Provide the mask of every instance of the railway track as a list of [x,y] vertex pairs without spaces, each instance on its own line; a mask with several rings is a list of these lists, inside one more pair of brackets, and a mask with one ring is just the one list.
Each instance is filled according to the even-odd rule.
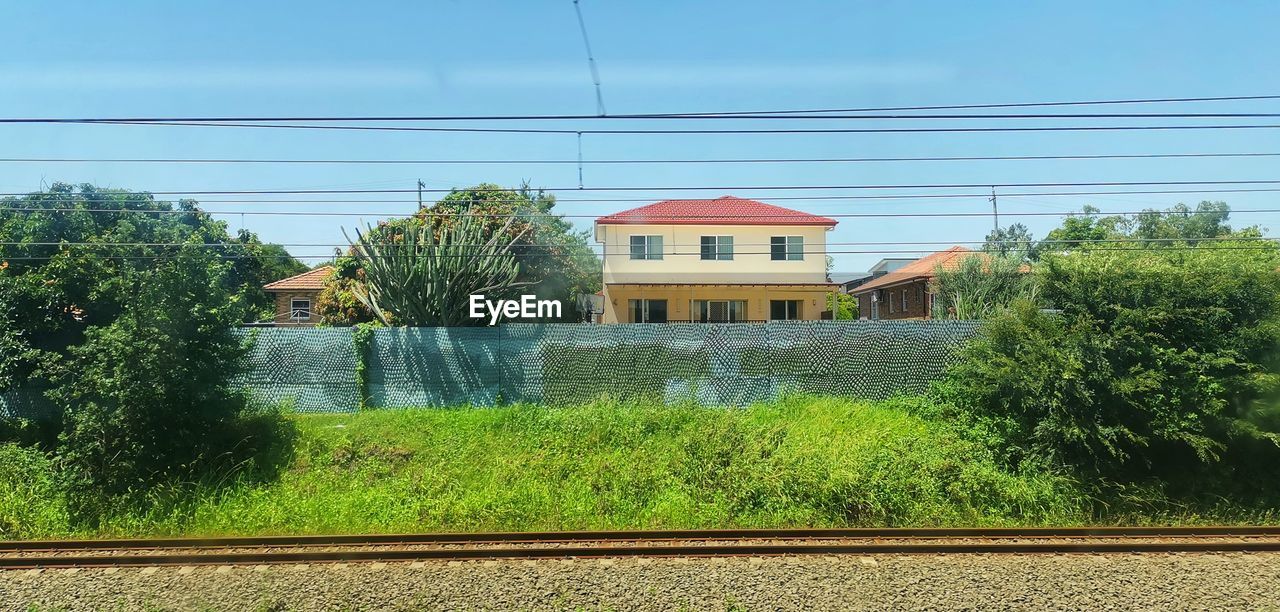
[[706,530],[536,532],[184,538],[0,542],[0,569],[201,565],[249,565],[338,562],[506,559],[559,559],[621,557],[686,557],[917,554],[1173,553],[1180,552],[1280,552],[1280,527],[1205,527],[1014,528],[824,529]]

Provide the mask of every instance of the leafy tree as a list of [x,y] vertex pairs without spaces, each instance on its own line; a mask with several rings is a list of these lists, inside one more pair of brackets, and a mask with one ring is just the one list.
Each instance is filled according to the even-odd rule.
[[1114,479],[1128,480],[1153,475],[1186,483],[1222,482],[1275,475],[1259,472],[1259,465],[1273,465],[1277,458],[1275,422],[1265,418],[1280,388],[1280,255],[1273,244],[1228,241],[1194,248],[1151,247],[1123,250],[1082,245],[1066,253],[1046,254],[1036,269],[1042,299],[1061,313],[1048,315],[1029,302],[993,318],[940,388],[947,399],[1003,429],[1021,459],[1043,458]]
[[377,318],[356,296],[356,290],[363,285],[365,273],[357,257],[349,256],[337,257],[334,263],[335,272],[325,282],[324,287],[318,295],[313,309],[321,319],[322,325],[349,326],[372,322]]
[[84,343],[72,346],[56,377],[58,385],[50,394],[67,416],[56,454],[73,513],[80,520],[92,522],[115,499],[143,493],[148,487],[193,477],[227,451],[225,432],[234,428],[245,401],[228,386],[243,353],[242,341],[233,329],[243,316],[243,306],[226,279],[232,267],[216,254],[194,243],[162,258],[146,271],[124,269],[120,281],[133,295],[117,318],[108,324],[89,328]]
[[1091,242],[1114,240],[1119,244],[1135,242],[1153,245],[1172,244],[1194,244],[1199,241],[1232,237],[1261,237],[1261,230],[1255,226],[1235,231],[1227,224],[1230,209],[1226,203],[1203,201],[1193,209],[1181,203],[1162,211],[1148,209],[1131,218],[1116,215],[1100,217],[1098,208],[1086,205],[1081,214],[1067,217],[1062,226],[1050,232],[1039,246],[1039,251],[1051,251],[1062,252],[1078,248]]
[[[578,295],[595,293],[600,287],[600,261],[589,245],[587,232],[576,231],[568,221],[554,214],[555,197],[528,188],[504,189],[494,184],[484,183],[471,188],[454,191],[409,218],[382,222],[364,234],[372,244],[395,242],[406,233],[424,225],[432,225],[438,235],[441,228],[474,217],[483,229],[485,240],[501,230],[511,242],[511,252],[520,266],[516,282],[526,284],[530,292],[542,299],[559,299],[563,305],[564,320],[580,320],[576,312]],[[350,266],[339,259],[338,270],[317,299],[317,310],[325,324],[344,326],[377,319],[355,296],[365,282],[360,264]],[[348,252],[349,257],[357,254],[355,248]]]
[[427,223],[408,228],[392,242],[377,242],[375,237],[358,233],[354,246],[364,272],[364,282],[353,290],[355,297],[385,325],[444,326],[486,324],[484,320],[470,318],[470,295],[484,295],[490,299],[510,297],[512,289],[521,285],[517,281],[519,266],[511,249],[522,234],[511,237],[507,231],[514,219],[507,219],[503,225],[490,231],[478,217],[466,215],[449,215],[456,218],[441,219],[438,229]]
[[307,271],[309,267],[289,254],[283,246],[262,242],[255,233],[241,229],[231,243],[239,247],[233,250],[241,257],[231,260],[233,264],[230,273],[229,280],[233,285],[238,286],[250,318],[260,320],[273,318],[275,314],[275,302],[272,295],[262,289],[266,284]]
[[27,427],[5,420],[0,438],[42,443],[56,454],[59,477],[77,518],[90,523],[122,498],[136,498],[155,485],[187,480],[217,465],[231,472],[249,466],[260,442],[275,438],[281,421],[271,417],[243,418],[244,401],[229,389],[232,374],[240,365],[241,343],[233,328],[265,303],[261,285],[301,267],[277,245],[265,245],[249,232],[232,239],[224,223],[214,221],[191,201],[162,202],[145,193],[58,184],[44,192],[4,199],[0,219],[0,396],[45,398],[52,413],[38,422],[36,441]]
[[48,191],[4,199],[0,222],[0,256],[0,315],[4,315],[11,343],[19,343],[22,351],[8,354],[0,365],[0,392],[42,377],[41,371],[67,354],[69,348],[83,342],[89,329],[112,324],[136,296],[126,279],[149,273],[156,265],[182,248],[170,245],[196,244],[231,261],[231,272],[218,278],[226,290],[237,297],[249,319],[268,302],[260,286],[302,267],[278,246],[262,244],[253,234],[243,233],[235,240],[228,235],[225,223],[215,221],[187,199],[176,204],[156,200],[148,193],[98,189],[90,185],[55,184]]
[[832,311],[834,320],[855,320],[859,318],[859,308],[857,298],[850,294],[840,291],[835,291],[827,296],[827,308]]
[[1018,253],[1033,259],[1036,246],[1030,231],[1024,224],[1016,223],[1004,228],[995,228],[986,236],[982,251],[1003,256],[1012,253]]

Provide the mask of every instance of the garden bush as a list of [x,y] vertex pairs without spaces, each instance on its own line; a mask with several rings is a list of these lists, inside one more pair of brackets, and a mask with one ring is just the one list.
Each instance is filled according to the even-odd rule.
[[1047,313],[1026,302],[990,320],[937,390],[943,399],[1000,432],[1009,445],[1010,461],[1050,461],[1121,482],[1156,477],[1187,491],[1226,487],[1242,489],[1266,483],[1275,491],[1276,476],[1270,468],[1278,458],[1273,399],[1280,388],[1280,262],[1275,249],[1257,242],[1225,241],[1212,247],[1119,249],[1089,248],[1045,256],[1036,271],[1041,297],[1057,311]]

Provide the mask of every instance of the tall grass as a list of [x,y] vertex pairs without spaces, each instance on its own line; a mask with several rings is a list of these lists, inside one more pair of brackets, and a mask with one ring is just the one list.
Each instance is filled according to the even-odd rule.
[[[743,409],[603,402],[574,408],[520,406],[491,409],[412,410],[295,416],[299,431],[292,462],[276,481],[264,484],[246,480],[215,488],[212,484],[153,491],[149,503],[108,516],[94,534],[72,534],[52,491],[0,483],[0,529],[5,537],[43,537],[69,535],[229,534],[815,526],[1056,524],[1078,522],[1084,514],[1070,481],[1050,473],[1012,474],[998,468],[987,450],[941,425],[912,415],[897,404],[799,397]],[[48,466],[31,464],[26,469],[41,474]]]

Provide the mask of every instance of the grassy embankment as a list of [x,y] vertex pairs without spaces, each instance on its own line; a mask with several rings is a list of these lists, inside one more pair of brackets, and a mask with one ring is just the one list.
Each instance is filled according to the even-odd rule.
[[292,416],[299,429],[290,464],[277,480],[267,483],[235,482],[180,495],[153,493],[149,511],[120,513],[91,533],[69,527],[46,461],[10,449],[0,472],[0,536],[32,538],[78,535],[228,534],[807,526],[1057,524],[1083,521],[1078,496],[1067,479],[1048,474],[1012,474],[998,468],[984,448],[933,422],[914,416],[895,402],[868,403],[834,399],[793,398],[775,404],[733,409],[600,403],[576,408],[513,407],[494,409],[411,410]]

